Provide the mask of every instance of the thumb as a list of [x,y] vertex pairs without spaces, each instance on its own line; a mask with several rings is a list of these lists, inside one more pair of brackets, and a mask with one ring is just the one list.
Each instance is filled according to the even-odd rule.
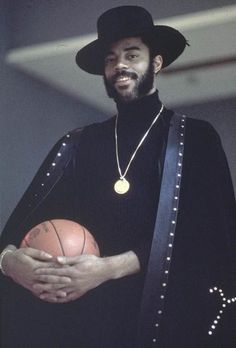
[[56,259],[59,264],[64,265],[71,265],[77,262],[78,257],[74,256],[76,257],[74,257],[58,256]]

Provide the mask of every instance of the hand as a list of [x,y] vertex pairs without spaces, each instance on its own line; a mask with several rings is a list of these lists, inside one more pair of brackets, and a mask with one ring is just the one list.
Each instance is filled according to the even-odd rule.
[[[62,297],[58,296],[57,301],[58,303],[68,302],[77,299],[83,295],[90,290],[96,287],[111,278],[110,269],[106,258],[97,257],[93,255],[80,255],[82,256],[70,257],[57,257],[58,265],[61,265],[60,268],[40,268],[35,272],[39,277],[40,281],[48,283],[51,277],[70,278],[71,280],[70,284],[65,283],[61,290],[67,295]],[[44,293],[39,297],[45,301],[54,302],[54,298],[55,294],[49,293]],[[40,283],[34,286],[39,292],[43,290],[42,286]]]
[[[45,291],[54,293],[54,296],[62,296],[65,294],[60,289],[62,285],[60,284],[66,285],[65,284],[70,282],[70,279],[66,278],[56,277],[51,277],[49,283],[41,283],[41,281],[36,273],[36,270],[42,268],[51,268],[59,265],[54,261],[52,256],[42,251],[31,248],[22,248],[18,249],[13,246],[9,246],[8,248],[13,252],[8,253],[4,256],[3,263],[3,267],[6,275],[10,277],[17,283],[29,290],[36,296],[40,297],[41,293]],[[37,285],[40,283],[41,287],[39,292],[37,289]]]
[[[132,251],[127,251],[129,252],[109,257],[103,258],[90,255],[83,255],[75,257],[58,257],[57,262],[62,266],[55,268],[41,268],[35,271],[39,277],[38,279],[42,282],[50,283],[50,277],[59,277],[67,279],[71,278],[71,284],[65,284],[61,286],[61,292],[64,296],[60,296],[51,293],[44,293],[39,297],[46,301],[55,302],[55,296],[57,296],[56,302],[61,303],[67,302],[78,299],[80,297],[90,290],[111,279],[116,279],[136,273],[140,270],[140,264],[136,254]],[[43,290],[42,284],[38,283],[35,287],[39,292]]]

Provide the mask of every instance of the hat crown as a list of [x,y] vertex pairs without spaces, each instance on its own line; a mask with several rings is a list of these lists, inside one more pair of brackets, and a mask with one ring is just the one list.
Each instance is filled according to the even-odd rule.
[[100,16],[97,22],[97,26],[98,38],[104,41],[114,41],[117,39],[134,35],[137,35],[154,27],[153,20],[149,12],[143,8],[138,6],[121,6],[119,7],[113,8],[107,11]]

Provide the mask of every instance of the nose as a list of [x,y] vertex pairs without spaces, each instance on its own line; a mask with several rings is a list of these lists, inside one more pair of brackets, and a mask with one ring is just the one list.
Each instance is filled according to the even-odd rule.
[[128,67],[127,62],[122,58],[118,58],[120,59],[117,59],[115,67],[115,70],[118,71],[125,69],[129,68]]

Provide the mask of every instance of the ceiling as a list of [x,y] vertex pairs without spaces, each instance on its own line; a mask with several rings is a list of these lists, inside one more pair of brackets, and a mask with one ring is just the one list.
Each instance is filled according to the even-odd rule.
[[[175,106],[200,103],[211,100],[236,96],[236,42],[235,38],[236,30],[236,5],[232,5],[200,12],[158,20],[158,24],[165,24],[173,26],[182,32],[191,44],[189,46],[179,60],[163,71],[158,77],[158,87],[163,102],[170,106]],[[75,60],[75,55],[78,49],[96,38],[96,33],[55,41],[9,50],[6,57],[7,64],[40,80],[63,92],[76,98],[106,113],[113,111],[113,103],[106,97],[101,77],[88,74],[76,67]]]

